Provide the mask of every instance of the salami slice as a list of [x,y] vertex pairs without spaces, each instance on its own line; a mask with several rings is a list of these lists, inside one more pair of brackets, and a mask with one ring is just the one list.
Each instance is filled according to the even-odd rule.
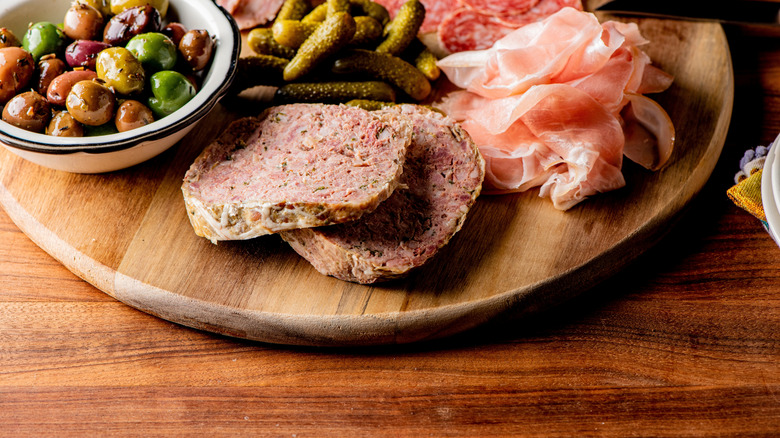
[[[460,0],[420,0],[426,11],[425,19],[421,26],[419,33],[435,32],[443,20],[460,6]],[[407,0],[375,0],[375,2],[385,7],[389,12],[391,17],[395,17],[399,9]],[[493,0],[499,2],[503,0]]]
[[579,10],[583,10],[582,0],[540,0],[534,7],[522,14],[516,15],[508,14],[504,14],[497,17],[499,21],[508,26],[518,27],[535,22],[540,21],[566,7],[572,7]]
[[484,14],[500,16],[522,14],[528,11],[541,1],[539,0],[462,0],[464,5]]
[[515,30],[517,26],[509,26],[494,16],[483,14],[469,8],[462,8],[444,19],[438,29],[439,43],[450,53],[465,51],[486,49],[492,46],[496,41]]

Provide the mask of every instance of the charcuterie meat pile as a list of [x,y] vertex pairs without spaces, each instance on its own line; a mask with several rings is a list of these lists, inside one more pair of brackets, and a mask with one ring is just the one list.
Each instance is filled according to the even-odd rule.
[[[595,15],[583,11],[579,0],[330,0],[317,6],[305,0],[285,0],[271,28],[253,28],[247,41],[256,54],[244,60],[277,62],[279,68],[248,69],[253,78],[258,71],[277,72],[275,99],[283,96],[288,103],[271,107],[259,116],[236,121],[200,155],[187,173],[182,188],[190,219],[196,233],[213,241],[245,239],[276,232],[321,273],[349,281],[368,284],[400,277],[429,260],[460,228],[479,193],[502,194],[536,189],[558,209],[566,211],[590,196],[624,187],[623,157],[653,171],[661,168],[670,158],[674,142],[674,126],[663,108],[644,94],[662,92],[672,85],[673,77],[655,66],[640,47],[648,43],[635,23],[600,22]],[[434,33],[450,55],[437,60],[419,36]],[[384,30],[366,41],[356,22],[381,24]],[[353,84],[340,82],[340,74],[368,74],[372,81]],[[288,87],[310,87],[302,94],[289,93]],[[324,75],[321,83],[299,82]],[[309,63],[306,70],[297,69],[301,58]],[[344,66],[355,64],[365,67],[358,71]],[[404,102],[431,102],[432,107]],[[438,80],[439,68],[447,80]],[[403,99],[394,100],[397,89]]]

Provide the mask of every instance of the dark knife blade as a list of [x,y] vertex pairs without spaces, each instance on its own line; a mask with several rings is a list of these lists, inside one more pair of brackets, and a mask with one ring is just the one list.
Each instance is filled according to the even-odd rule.
[[780,2],[753,0],[612,0],[596,8],[596,10],[617,14],[632,15],[639,15],[647,17],[670,18],[694,20],[719,21],[725,23],[780,26]]

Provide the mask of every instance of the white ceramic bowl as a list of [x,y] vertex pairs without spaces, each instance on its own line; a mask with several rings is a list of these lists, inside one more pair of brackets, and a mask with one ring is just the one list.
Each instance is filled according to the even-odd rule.
[[[206,29],[217,40],[211,64],[196,96],[183,107],[174,113],[147,126],[126,132],[102,136],[77,138],[56,137],[30,132],[0,121],[0,143],[12,152],[28,160],[50,168],[78,173],[96,173],[112,171],[132,166],[154,157],[172,146],[191,130],[200,119],[210,112],[227,90],[235,76],[240,48],[240,34],[232,17],[212,0],[170,0],[170,7],[165,21],[179,21],[189,29]],[[11,29],[21,41],[29,22],[47,21],[60,23],[73,0],[0,0],[0,26]]]
[[780,193],[780,180],[775,172],[775,163],[778,163],[776,151],[780,142],[776,139],[766,157],[762,173],[761,190],[761,194],[764,211],[767,221],[767,227],[770,234],[777,244],[780,245],[780,236],[777,235],[780,231],[780,213],[776,202],[777,194]]

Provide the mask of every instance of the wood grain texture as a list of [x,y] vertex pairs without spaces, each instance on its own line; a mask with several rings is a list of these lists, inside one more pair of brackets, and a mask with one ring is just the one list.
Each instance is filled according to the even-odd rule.
[[0,202],[14,221],[33,240],[72,271],[116,299],[169,321],[233,336],[276,343],[319,345],[356,345],[402,343],[450,335],[496,319],[531,312],[564,301],[610,276],[661,238],[678,214],[707,181],[723,146],[731,112],[733,83],[728,47],[722,29],[717,24],[639,20],[644,35],[654,42],[646,49],[658,66],[676,76],[674,87],[657,97],[677,126],[677,147],[668,168],[653,174],[627,162],[624,167],[628,187],[592,199],[565,213],[556,210],[534,191],[510,196],[481,196],[457,237],[433,260],[406,279],[368,287],[322,276],[275,236],[215,245],[194,235],[185,213],[180,187],[183,174],[200,151],[230,121],[240,115],[234,102],[220,106],[176,147],[146,164],[107,175],[75,175],[41,168],[4,151],[0,153]]

